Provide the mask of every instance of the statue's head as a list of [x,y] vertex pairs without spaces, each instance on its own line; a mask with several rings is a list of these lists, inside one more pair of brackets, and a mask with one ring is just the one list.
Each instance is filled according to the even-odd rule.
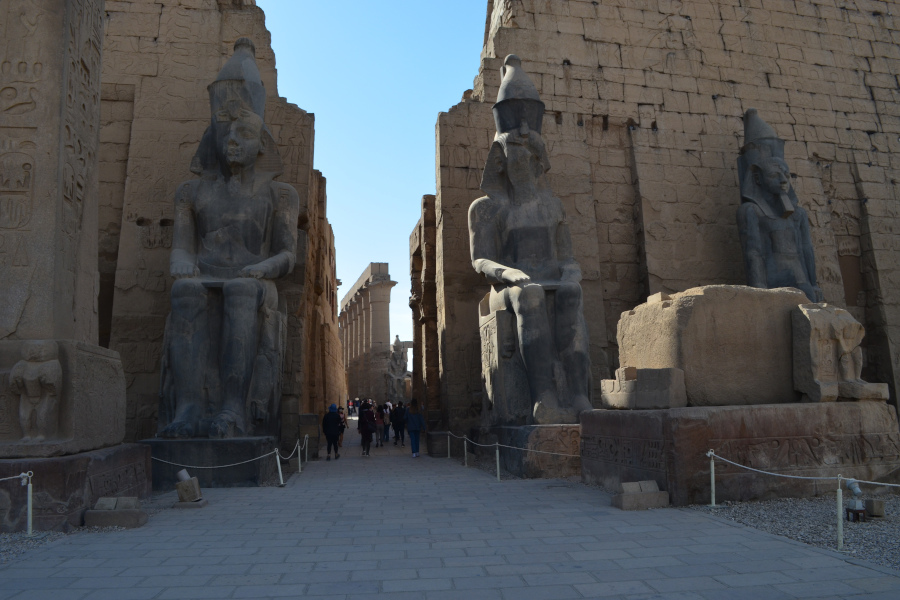
[[276,144],[264,122],[266,93],[255,59],[255,47],[248,38],[241,38],[234,44],[234,53],[222,68],[217,77],[208,87],[210,101],[211,123],[204,136],[192,163],[191,170],[196,173],[211,173],[226,165],[231,170],[256,166],[258,171],[274,176],[280,174],[283,168]]
[[780,139],[772,128],[759,117],[756,109],[747,109],[744,117],[745,139],[738,162],[742,201],[755,203],[767,216],[785,218],[791,215],[799,204],[791,184],[790,170],[784,158],[784,140]]
[[540,134],[541,130],[544,107],[535,87],[521,65],[521,60],[515,55],[507,55],[501,69],[502,79],[497,102],[493,107],[493,111],[497,132],[485,166],[481,189],[492,196],[508,194],[507,184],[520,189],[536,185],[544,173],[550,169],[549,157]]

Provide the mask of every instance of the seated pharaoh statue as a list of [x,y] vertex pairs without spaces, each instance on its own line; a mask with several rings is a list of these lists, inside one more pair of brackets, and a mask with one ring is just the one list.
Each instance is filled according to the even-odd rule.
[[501,85],[493,112],[497,131],[486,162],[481,188],[487,195],[473,202],[468,213],[471,259],[476,271],[483,274],[492,284],[489,301],[491,311],[507,311],[515,316],[517,342],[526,374],[534,424],[558,424],[577,423],[580,412],[591,409],[589,340],[583,313],[580,267],[573,255],[571,236],[561,201],[553,194],[545,174],[550,168],[548,153],[541,136],[544,105],[516,55],[509,55],[504,60]]
[[199,178],[182,183],[176,192],[174,236],[169,268],[175,280],[171,292],[172,311],[167,321],[162,364],[158,437],[170,438],[223,438],[278,434],[282,353],[286,328],[285,310],[280,309],[274,280],[289,274],[295,266],[299,199],[293,186],[273,181],[282,171],[282,162],[274,140],[263,121],[266,95],[255,60],[255,49],[251,41],[243,37],[235,43],[234,52],[209,88],[211,120],[190,167]]
[[823,295],[816,282],[815,261],[807,213],[800,205],[791,183],[790,171],[784,159],[784,140],[780,139],[772,128],[759,117],[756,109],[747,109],[744,119],[745,140],[738,161],[742,202],[737,213],[737,218],[748,286],[766,289],[793,287],[802,290],[812,303],[823,301]]

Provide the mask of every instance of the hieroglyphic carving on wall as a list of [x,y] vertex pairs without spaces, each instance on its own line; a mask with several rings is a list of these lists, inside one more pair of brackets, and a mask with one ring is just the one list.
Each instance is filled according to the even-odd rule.
[[94,497],[111,497],[129,495],[128,493],[142,489],[148,479],[144,462],[134,462],[90,477],[91,492]]
[[[900,458],[900,432],[875,434],[827,434],[812,436],[753,438],[730,440],[710,440],[710,447],[715,449],[717,453],[735,462],[755,468],[776,468],[780,472],[801,472],[808,469],[835,468],[847,466],[891,464]],[[724,464],[723,472],[736,472],[737,468]]]
[[631,467],[654,471],[665,472],[666,464],[664,453],[664,442],[659,440],[591,435],[582,436],[581,445],[582,460],[603,462],[626,467]]

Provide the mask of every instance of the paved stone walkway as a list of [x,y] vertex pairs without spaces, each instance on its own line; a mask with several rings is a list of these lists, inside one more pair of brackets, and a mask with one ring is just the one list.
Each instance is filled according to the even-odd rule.
[[361,458],[355,432],[348,432],[345,453],[340,460],[312,462],[284,488],[220,489],[204,490],[210,506],[199,510],[162,510],[139,530],[68,536],[0,568],[0,599],[109,600],[220,598],[259,598],[406,599],[523,600],[581,598],[658,598],[670,600],[829,598],[900,599],[900,572],[855,562],[838,555],[713,518],[696,511],[668,509],[634,513],[610,508],[608,497],[596,489],[565,480],[498,481],[489,474],[443,458],[410,458],[408,448],[373,448],[372,458]]

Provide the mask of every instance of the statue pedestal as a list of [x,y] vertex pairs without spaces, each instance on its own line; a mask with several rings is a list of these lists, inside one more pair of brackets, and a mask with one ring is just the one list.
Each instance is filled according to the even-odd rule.
[[[250,460],[272,452],[277,445],[274,437],[246,437],[245,438],[172,440],[155,438],[140,441],[151,449],[153,458],[183,465],[208,466],[228,465]],[[268,481],[277,471],[275,455],[231,467],[197,469],[167,464],[157,460],[153,460],[152,485],[154,491],[168,491],[173,490],[177,481],[176,473],[183,468],[187,468],[190,475],[198,478],[201,488],[256,487]]]
[[[579,446],[581,435],[581,425],[562,424],[560,425],[535,425],[516,427],[493,427],[483,432],[487,435],[480,436],[479,443],[491,443],[495,441],[505,446],[511,446],[516,449],[500,447],[501,466],[509,472],[517,476],[527,478],[557,478],[581,475],[581,463]],[[494,448],[482,448],[478,451],[494,453]],[[560,456],[545,453],[567,454],[576,456]]]
[[[120,444],[109,448],[50,458],[34,458],[0,459],[0,478],[11,477],[27,471],[33,471],[33,529],[38,530],[66,530],[70,527],[83,525],[84,511],[91,509],[99,498],[130,496],[146,498],[151,494],[150,480],[151,462],[149,447],[139,444]],[[7,481],[0,489],[0,532],[24,531],[27,526],[27,488],[16,481]]]
[[[840,402],[836,403],[800,403],[773,405],[693,407],[642,411],[596,410],[582,414],[582,481],[615,490],[621,482],[655,480],[662,490],[668,491],[673,505],[704,504],[710,501],[709,449],[734,462],[765,471],[790,475],[851,478],[892,483],[900,481],[900,435],[896,410],[883,402]],[[762,500],[781,497],[806,497],[834,492],[837,480],[805,480],[781,478],[752,472],[716,461],[716,501]]]
[[480,318],[479,322],[481,345],[482,379],[484,384],[486,404],[482,413],[486,426],[518,426],[531,425],[533,421],[533,409],[530,390],[523,360],[518,347],[515,315],[507,311],[488,311],[489,293],[480,303]]
[[10,373],[17,363],[21,362],[21,350],[26,341],[0,341],[0,458],[41,457],[57,456],[88,451],[121,443],[125,434],[125,377],[118,353],[101,347],[71,340],[55,340],[59,350],[57,359],[61,367],[61,387],[56,391],[57,405],[55,412],[55,432],[40,442],[22,442],[24,433],[19,420],[20,395],[10,389]]

